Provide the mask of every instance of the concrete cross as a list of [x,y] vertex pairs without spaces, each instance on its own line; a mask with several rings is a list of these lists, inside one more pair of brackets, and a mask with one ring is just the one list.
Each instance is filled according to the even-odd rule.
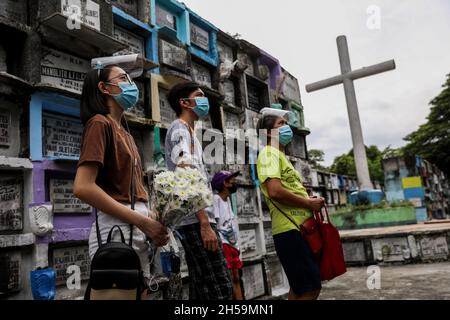
[[369,173],[366,154],[356,98],[353,80],[373,75],[395,69],[395,64],[394,60],[387,61],[374,65],[355,70],[351,69],[350,59],[348,49],[347,41],[345,36],[338,36],[336,40],[337,44],[341,70],[341,75],[306,85],[306,91],[311,92],[339,84],[343,84],[345,93],[348,114],[353,145],[353,149],[357,175],[360,190],[368,190],[373,189]]

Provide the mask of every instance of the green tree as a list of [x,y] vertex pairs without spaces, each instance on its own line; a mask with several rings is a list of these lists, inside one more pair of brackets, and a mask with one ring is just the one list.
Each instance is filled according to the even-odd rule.
[[353,155],[347,154],[343,154],[339,156],[334,158],[333,164],[331,165],[330,170],[331,171],[338,174],[352,176],[356,176],[356,169],[354,160]]
[[324,160],[324,151],[317,149],[311,149],[309,150],[308,151],[308,155],[309,163],[316,169],[323,170],[326,168],[321,164]]
[[448,175],[450,175],[450,74],[448,74],[446,82],[441,86],[444,88],[439,95],[430,102],[431,107],[429,115],[427,117],[427,122],[419,126],[417,130],[411,133],[403,139],[409,143],[404,148],[405,155],[419,155],[435,164]]
[[390,145],[389,146],[385,148],[382,152],[383,156],[383,160],[384,159],[395,157],[399,157],[404,155],[403,148],[396,148],[398,149],[393,148],[392,149]]
[[[382,151],[379,150],[377,146],[373,145],[366,148],[366,152],[368,163],[369,172],[371,180],[376,180],[383,184],[384,178],[384,172],[382,168],[382,160],[385,152],[393,150],[389,147]],[[335,158],[333,163],[330,168],[331,171],[338,174],[353,176],[356,176],[356,170],[353,152],[352,148],[348,153],[339,156]]]

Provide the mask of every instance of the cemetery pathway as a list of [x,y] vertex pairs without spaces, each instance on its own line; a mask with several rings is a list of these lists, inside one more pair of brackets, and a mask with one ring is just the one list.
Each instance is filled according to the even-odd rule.
[[374,279],[373,271],[368,272],[368,266],[360,267],[349,267],[347,273],[327,283],[323,284],[323,288],[319,299],[324,300],[335,300],[339,299],[350,300],[413,300],[417,299],[430,300],[450,300],[450,262],[441,262],[439,263],[396,265],[392,265],[379,266],[380,276],[380,288],[368,289],[367,281],[370,277],[369,284],[372,287],[376,287],[377,283]]

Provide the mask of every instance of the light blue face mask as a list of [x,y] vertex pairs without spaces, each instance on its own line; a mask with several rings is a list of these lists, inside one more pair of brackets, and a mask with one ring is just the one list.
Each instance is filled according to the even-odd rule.
[[279,128],[278,127],[279,139],[279,143],[284,146],[285,146],[291,142],[293,137],[293,132],[290,126],[289,125],[285,125]]
[[139,99],[139,90],[135,83],[119,82],[121,83],[115,84],[110,83],[111,85],[115,85],[120,87],[122,91],[121,93],[113,95],[111,93],[111,95],[120,106],[126,111],[130,109],[135,106]]
[[209,111],[209,102],[208,98],[204,97],[196,97],[192,99],[194,99],[196,103],[196,105],[193,109],[193,110],[197,115],[200,118],[204,118],[208,115]]

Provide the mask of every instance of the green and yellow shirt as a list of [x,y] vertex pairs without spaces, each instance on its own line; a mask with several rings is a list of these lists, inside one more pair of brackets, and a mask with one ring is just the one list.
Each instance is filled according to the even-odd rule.
[[312,212],[307,209],[294,207],[272,200],[268,200],[269,197],[265,183],[267,179],[272,178],[280,179],[282,186],[287,190],[297,195],[306,198],[310,198],[304,186],[303,186],[299,172],[295,169],[291,163],[282,152],[268,144],[259,154],[257,162],[257,169],[259,180],[261,184],[261,190],[264,195],[271,214],[272,222],[272,234],[274,235],[292,230],[299,229],[273,205],[272,201],[286,214],[299,225],[312,216]]

